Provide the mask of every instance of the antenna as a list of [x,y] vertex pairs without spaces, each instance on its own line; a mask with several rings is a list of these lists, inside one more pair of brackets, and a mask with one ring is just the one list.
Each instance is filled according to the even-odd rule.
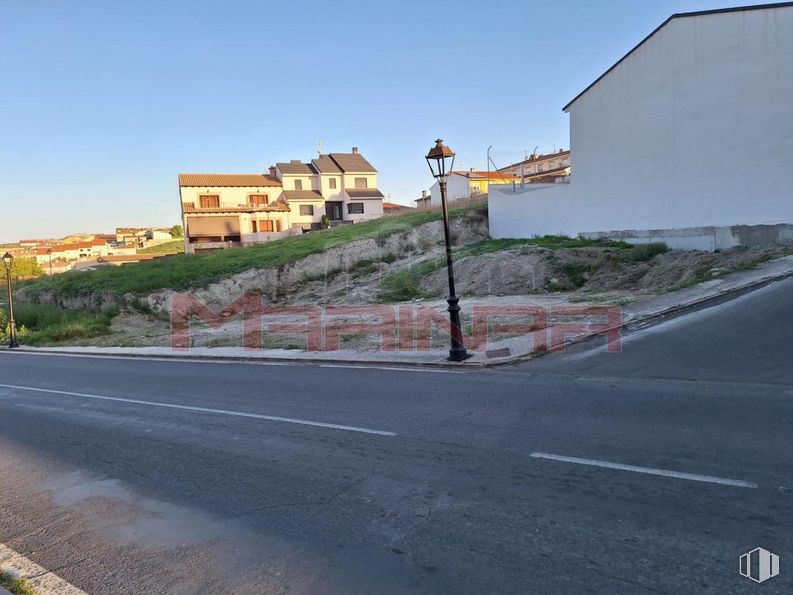
[[322,155],[322,144],[320,140],[317,140],[316,142],[316,146],[318,155]]

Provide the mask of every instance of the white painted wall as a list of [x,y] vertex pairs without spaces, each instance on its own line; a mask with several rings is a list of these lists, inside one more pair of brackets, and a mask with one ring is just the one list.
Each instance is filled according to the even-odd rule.
[[793,7],[683,17],[673,20],[570,106],[572,163],[571,183],[514,194],[504,189],[490,191],[490,229],[492,237],[521,237],[560,233],[565,235],[614,230],[671,229],[716,226],[793,223]]
[[[452,173],[447,177],[447,200],[450,202],[469,197],[469,181],[467,177]],[[431,206],[440,206],[441,202],[440,187],[439,182],[436,181],[430,188],[431,200]]]

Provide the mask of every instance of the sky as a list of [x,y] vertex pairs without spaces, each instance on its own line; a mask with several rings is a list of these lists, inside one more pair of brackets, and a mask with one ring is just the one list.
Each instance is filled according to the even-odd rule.
[[100,0],[0,0],[0,242],[83,233],[111,232],[117,226],[174,226],[180,218],[177,176],[180,172],[263,172],[274,162],[315,158],[319,141],[323,152],[349,152],[354,145],[379,170],[381,191],[393,202],[408,204],[433,182],[423,157],[439,136],[456,151],[459,168],[486,168],[487,146],[500,167],[539,147],[540,153],[569,146],[568,117],[561,108],[672,13],[734,6],[729,0],[670,0],[360,1],[356,0],[281,2],[260,1]]

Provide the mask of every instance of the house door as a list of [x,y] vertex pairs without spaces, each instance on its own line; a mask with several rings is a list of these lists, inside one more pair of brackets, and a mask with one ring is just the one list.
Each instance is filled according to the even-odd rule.
[[329,220],[334,221],[338,221],[343,219],[342,209],[343,203],[341,202],[325,202],[326,212]]

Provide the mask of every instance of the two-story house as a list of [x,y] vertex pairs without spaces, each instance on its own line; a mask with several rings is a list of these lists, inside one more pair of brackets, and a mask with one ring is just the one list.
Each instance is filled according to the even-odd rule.
[[383,216],[383,195],[378,188],[377,170],[354,147],[351,153],[337,153],[321,154],[308,164],[297,160],[276,163],[267,174],[179,174],[179,182],[186,252],[256,244],[320,228],[325,214],[330,225],[351,223]]

